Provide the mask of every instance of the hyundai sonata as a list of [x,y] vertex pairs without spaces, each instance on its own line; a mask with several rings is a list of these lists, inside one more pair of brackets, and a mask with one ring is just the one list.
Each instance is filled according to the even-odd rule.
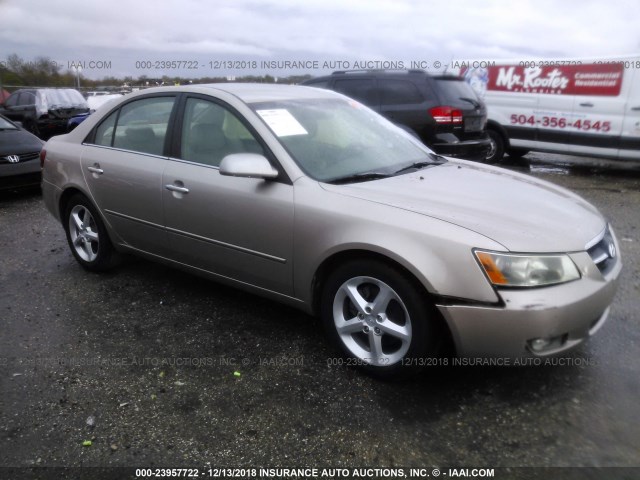
[[618,245],[611,227],[594,207],[576,195],[552,184],[502,169],[438,156],[404,131],[357,102],[336,93],[311,87],[239,84],[220,84],[152,89],[133,93],[98,110],[69,134],[50,139],[42,153],[44,201],[49,210],[63,224],[72,254],[88,271],[109,269],[118,252],[135,253],[320,314],[331,341],[350,362],[380,376],[397,376],[416,369],[449,342],[461,357],[545,357],[573,348],[595,333],[607,319],[621,268]]

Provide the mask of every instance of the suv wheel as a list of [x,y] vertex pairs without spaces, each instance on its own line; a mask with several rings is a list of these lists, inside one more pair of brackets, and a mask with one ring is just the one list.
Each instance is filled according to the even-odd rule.
[[501,161],[504,155],[505,151],[505,143],[504,139],[500,133],[495,130],[491,129],[487,129],[487,133],[489,137],[491,146],[486,158],[486,163],[495,163]]

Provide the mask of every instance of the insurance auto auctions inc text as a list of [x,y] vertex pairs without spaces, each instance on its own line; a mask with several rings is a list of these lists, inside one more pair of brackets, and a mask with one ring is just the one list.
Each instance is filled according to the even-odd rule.
[[[407,478],[436,478],[441,476],[446,477],[477,477],[492,478],[496,475],[494,469],[488,468],[449,468],[441,470],[437,468],[329,468],[322,469],[315,468],[259,468],[255,469],[238,469],[239,476],[247,475],[252,477],[276,479],[283,478]],[[222,469],[217,476],[223,476],[229,478],[233,478],[234,469]]]

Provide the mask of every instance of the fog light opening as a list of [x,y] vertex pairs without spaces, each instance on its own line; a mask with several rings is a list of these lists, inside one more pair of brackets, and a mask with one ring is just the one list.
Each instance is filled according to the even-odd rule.
[[526,341],[529,348],[533,353],[538,354],[544,353],[548,351],[554,350],[563,346],[566,342],[568,338],[568,334],[559,335],[559,336],[544,338],[536,338]]
[[534,352],[538,352],[543,351],[550,343],[550,339],[538,338],[530,341],[529,344],[531,348]]

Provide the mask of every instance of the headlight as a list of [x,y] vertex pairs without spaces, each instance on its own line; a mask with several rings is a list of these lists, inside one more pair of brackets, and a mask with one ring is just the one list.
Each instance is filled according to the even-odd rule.
[[479,262],[489,279],[494,285],[510,287],[531,287],[557,284],[579,279],[580,274],[576,266],[568,255],[527,255],[498,253],[476,250],[475,254]]

